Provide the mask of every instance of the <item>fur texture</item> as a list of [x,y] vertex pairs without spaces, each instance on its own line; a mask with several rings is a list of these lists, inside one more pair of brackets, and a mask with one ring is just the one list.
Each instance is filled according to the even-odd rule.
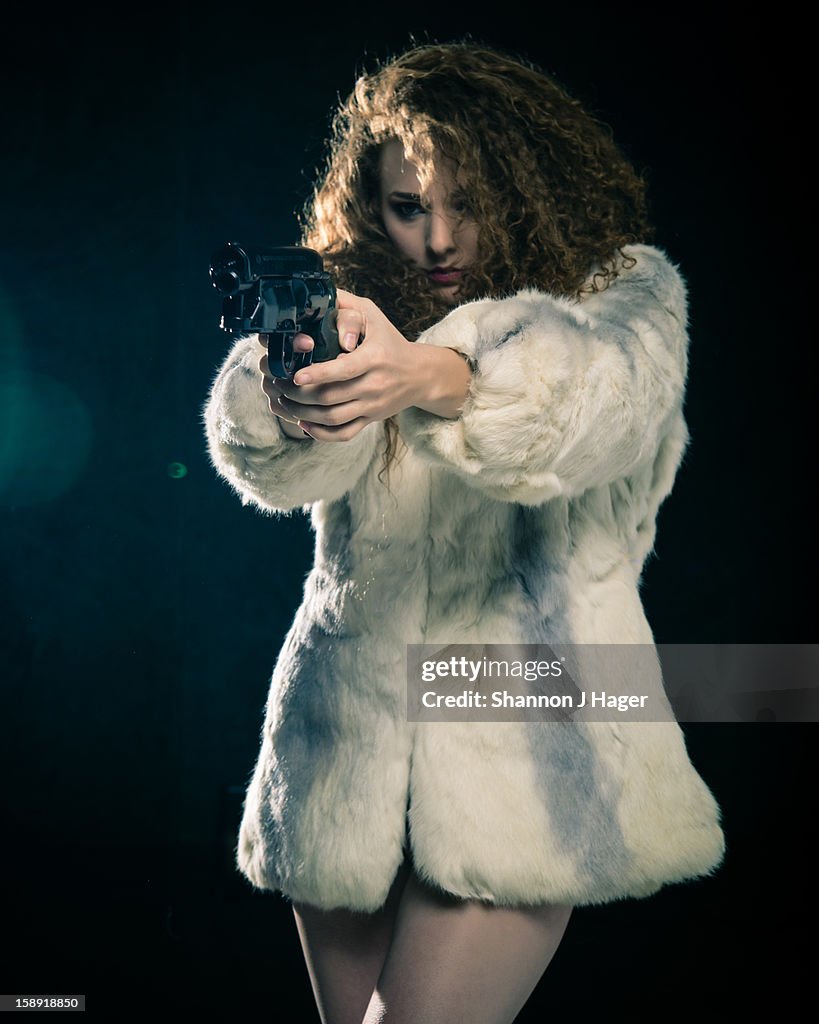
[[260,388],[257,340],[237,340],[216,378],[204,412],[212,465],[246,503],[273,514],[309,511],[315,533],[315,562],[273,674],[257,761],[248,786],[236,855],[238,868],[255,885],[319,907],[373,911],[382,905],[408,844],[418,872],[449,893],[504,905],[548,902],[581,905],[650,895],[664,884],[710,874],[725,852],[718,805],[689,759],[677,722],[410,723],[406,714],[406,643],[479,643],[654,644],[639,596],[640,573],[654,543],[657,510],[669,492],[689,438],[683,413],[687,364],[686,295],[680,273],[657,247],[635,246],[627,251],[638,260],[607,290],[576,303],[533,291],[460,305],[417,341],[457,349],[478,364],[461,417],[449,421],[413,408],[399,415],[400,430],[410,449],[391,473],[391,495],[380,482],[383,425],[372,424],[346,444],[291,440],[281,432]]

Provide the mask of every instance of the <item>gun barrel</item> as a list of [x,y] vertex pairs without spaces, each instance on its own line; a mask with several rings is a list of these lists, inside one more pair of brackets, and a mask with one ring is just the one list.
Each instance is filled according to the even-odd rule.
[[324,276],[322,257],[316,250],[299,246],[262,246],[244,247],[228,241],[213,257],[210,266],[210,276],[214,289],[226,295],[231,295],[252,285],[262,278],[277,277],[305,277]]

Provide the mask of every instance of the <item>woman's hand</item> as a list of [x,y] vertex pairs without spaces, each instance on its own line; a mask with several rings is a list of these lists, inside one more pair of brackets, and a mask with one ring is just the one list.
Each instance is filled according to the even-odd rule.
[[[261,387],[268,399],[268,404],[271,412],[281,419],[281,430],[288,436],[294,439],[304,440],[309,436],[299,425],[297,420],[292,413],[286,411],[279,402],[281,393],[278,386],[284,382],[273,376],[269,369],[268,350],[266,340],[261,340],[266,336],[259,334],[258,339],[264,353],[259,360],[259,366],[262,376]],[[297,334],[294,339],[293,348],[295,352],[306,352],[311,350],[313,346],[313,340],[306,334]]]
[[[414,344],[407,340],[372,301],[342,290],[337,291],[337,325],[342,352],[336,359],[314,364],[298,371],[292,382],[275,378],[270,374],[266,354],[261,358],[262,384],[272,412],[283,420],[282,429],[291,437],[309,436],[322,441],[346,441],[357,435],[368,424],[386,419],[413,405],[445,418],[457,418],[466,399],[472,375],[468,365],[460,355],[450,349]],[[305,334],[297,334],[294,340],[294,351],[304,352],[312,350],[313,340]]]

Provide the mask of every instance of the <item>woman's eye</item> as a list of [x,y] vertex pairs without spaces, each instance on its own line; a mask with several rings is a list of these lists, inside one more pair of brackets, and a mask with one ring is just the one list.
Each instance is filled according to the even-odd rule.
[[404,220],[410,220],[425,213],[424,209],[420,204],[412,202],[398,202],[392,204],[392,208],[398,217]]
[[450,206],[453,212],[462,217],[466,217],[471,216],[472,211],[468,201],[462,198],[452,199]]

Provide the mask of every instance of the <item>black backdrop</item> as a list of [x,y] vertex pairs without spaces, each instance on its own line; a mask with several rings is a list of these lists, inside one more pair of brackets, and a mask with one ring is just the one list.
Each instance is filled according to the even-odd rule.
[[[541,63],[610,124],[623,147],[650,178],[658,238],[690,283],[692,349],[687,411],[693,442],[670,500],[661,511],[656,552],[646,571],[643,596],[658,642],[801,643],[815,640],[813,511],[807,485],[815,476],[810,352],[815,334],[806,301],[815,285],[808,268],[810,218],[805,29],[782,4],[766,17],[745,12],[735,24],[686,6],[661,15],[605,5],[528,16],[447,6],[430,15],[368,2],[342,8],[169,2],[160,7],[130,6],[109,12],[19,10],[5,25],[0,303],[0,508],[3,543],[2,920],[7,951],[0,965],[0,992],[86,992],[90,1009],[117,1020],[128,1007],[220,1008],[231,1020],[257,1010],[270,1020],[317,1021],[292,917],[280,897],[252,892],[231,866],[241,797],[255,759],[270,668],[298,602],[311,551],[310,531],[301,516],[271,519],[244,508],[208,466],[200,421],[201,405],[227,345],[207,278],[208,257],[227,238],[295,242],[296,216],[321,158],[331,108],[361,68],[411,42],[471,37],[510,48]],[[577,911],[559,953],[520,1020],[535,1021],[551,1011],[619,1010],[646,1021],[667,1005],[694,1012],[723,1000],[734,1009],[798,997],[810,942],[809,822],[814,815],[814,724],[685,724],[690,754],[723,806],[729,854],[718,876],[641,901]]]

